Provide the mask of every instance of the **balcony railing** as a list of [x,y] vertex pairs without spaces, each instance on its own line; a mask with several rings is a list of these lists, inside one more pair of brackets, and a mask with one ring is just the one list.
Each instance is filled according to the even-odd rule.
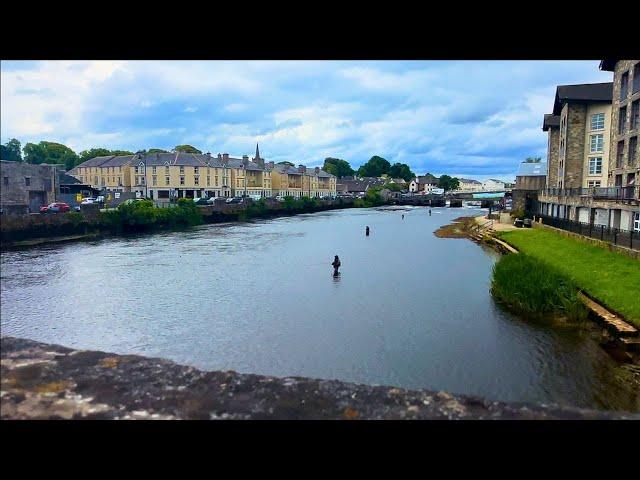
[[578,234],[635,250],[640,250],[640,232],[611,227],[604,225],[577,221],[564,218],[554,217],[538,213],[535,218],[541,218],[543,224]]
[[596,199],[624,201],[640,200],[640,186],[619,186],[615,187],[604,187],[582,188],[570,188],[566,189],[560,188],[553,188],[543,189],[541,192],[542,195],[563,197],[586,197]]

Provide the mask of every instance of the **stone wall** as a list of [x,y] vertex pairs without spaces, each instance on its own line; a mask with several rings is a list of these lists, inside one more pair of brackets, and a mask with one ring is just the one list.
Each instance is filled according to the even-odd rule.
[[567,122],[566,153],[564,167],[564,188],[582,188],[583,180],[584,161],[585,147],[586,115],[587,108],[586,104],[567,104]]
[[558,177],[559,135],[559,127],[550,127],[548,131],[548,142],[547,165],[547,175],[546,180],[548,188],[557,187]]
[[1,387],[0,410],[2,419],[245,419],[558,419],[640,419],[640,415],[620,412],[606,412],[549,405],[510,404],[474,397],[424,390],[411,390],[382,386],[369,386],[338,381],[295,377],[280,378],[239,373],[231,371],[203,371],[161,359],[78,350],[16,338],[4,337],[1,341]]
[[[626,176],[630,173],[636,173],[636,178],[640,177],[640,153],[636,165],[628,165],[628,154],[629,138],[633,136],[640,136],[640,128],[630,131],[629,119],[630,115],[632,102],[640,99],[640,91],[634,94],[632,93],[634,65],[640,61],[640,60],[620,60],[616,63],[613,82],[613,95],[611,121],[611,136],[609,148],[609,171],[608,186],[614,186],[616,175],[622,175],[622,184],[626,186],[627,182]],[[618,125],[619,109],[624,106],[627,106],[627,118],[625,131],[622,135],[618,134]],[[622,100],[620,99],[621,83],[621,77],[624,72],[629,72],[628,96]],[[617,154],[617,147],[618,141],[625,141],[624,147],[623,164],[620,168],[616,168]]]

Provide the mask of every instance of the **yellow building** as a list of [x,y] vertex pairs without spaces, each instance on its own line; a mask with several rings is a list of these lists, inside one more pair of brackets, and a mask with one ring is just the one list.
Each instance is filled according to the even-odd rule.
[[194,154],[181,152],[141,154],[122,156],[106,156],[92,158],[70,170],[69,174],[97,189],[115,192],[134,192],[138,197],[168,202],[172,198],[232,197],[250,196],[269,197],[277,195],[298,197],[305,196],[319,198],[336,196],[336,177],[318,168],[308,170],[305,166],[294,167],[284,164],[265,163],[256,145],[256,155],[251,161],[246,154],[241,158],[230,157],[226,152],[215,157],[210,154]]

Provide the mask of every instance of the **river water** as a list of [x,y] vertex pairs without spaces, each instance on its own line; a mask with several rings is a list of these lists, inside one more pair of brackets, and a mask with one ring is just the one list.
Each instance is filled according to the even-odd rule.
[[[494,303],[489,292],[491,269],[498,255],[465,239],[437,239],[433,230],[462,214],[480,215],[480,210],[434,208],[430,217],[426,208],[414,207],[401,212],[388,209],[351,209],[252,222],[203,226],[189,231],[100,240],[1,253],[1,333],[78,348],[162,357],[201,368],[283,376],[303,376],[479,395],[495,400],[535,402],[621,410],[640,410],[638,391],[619,379],[624,368],[607,355],[584,329],[533,324],[513,316]],[[342,261],[341,276],[334,280],[330,264],[337,253]],[[365,225],[371,228],[371,236],[364,237]]]

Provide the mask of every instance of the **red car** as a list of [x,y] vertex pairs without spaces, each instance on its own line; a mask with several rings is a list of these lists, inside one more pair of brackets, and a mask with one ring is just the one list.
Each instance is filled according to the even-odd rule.
[[40,213],[61,213],[70,211],[70,207],[67,203],[61,202],[55,202],[45,206],[40,207]]

